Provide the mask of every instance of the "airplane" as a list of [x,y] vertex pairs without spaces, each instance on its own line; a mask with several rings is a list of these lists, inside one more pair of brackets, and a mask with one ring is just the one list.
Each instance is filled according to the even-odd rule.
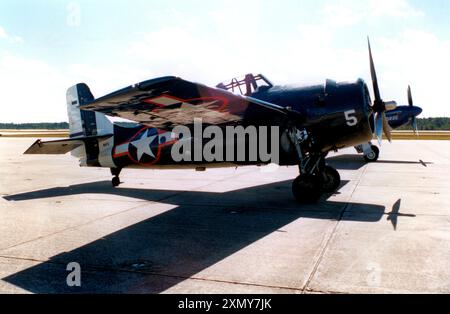
[[[412,95],[411,88],[412,87],[408,86],[407,97],[408,95],[408,106],[400,106],[388,108],[387,107],[386,116],[389,125],[392,129],[396,129],[408,124],[411,125],[416,135],[418,135],[417,117],[423,112],[422,108],[414,106]],[[364,159],[368,162],[376,162],[379,157],[380,151],[378,147],[372,144],[372,141],[367,143],[361,144],[355,147],[356,151],[363,154]]]
[[[135,84],[96,99],[86,84],[80,83],[67,90],[67,102],[70,130],[70,139],[45,142],[37,140],[24,154],[64,154],[70,152],[80,160],[80,166],[110,168],[113,186],[118,187],[121,183],[119,176],[123,168],[194,169],[203,171],[208,167],[230,167],[268,164],[260,159],[228,162],[210,162],[202,158],[196,161],[175,161],[171,149],[179,143],[196,142],[196,137],[184,137],[172,131],[179,125],[191,129],[195,128],[194,118],[201,118],[206,125],[222,129],[232,126],[270,126],[279,128],[279,166],[298,166],[300,174],[292,183],[292,193],[299,203],[313,203],[318,201],[323,194],[335,192],[340,187],[341,179],[338,171],[327,164],[325,158],[329,152],[368,142],[373,138],[373,133],[381,141],[383,133],[390,139],[391,133],[386,116],[386,108],[397,103],[382,101],[370,44],[368,40],[371,74],[374,96],[373,103],[367,85],[361,78],[354,82],[336,82],[328,79],[325,84],[304,87],[292,86],[275,86],[262,75],[246,75],[243,80],[233,79],[228,84],[222,83],[213,88],[172,76],[158,78]],[[135,122],[130,128],[110,121],[106,116],[123,118]],[[245,136],[239,140],[246,142],[251,141]],[[234,93],[237,88],[242,94]]]

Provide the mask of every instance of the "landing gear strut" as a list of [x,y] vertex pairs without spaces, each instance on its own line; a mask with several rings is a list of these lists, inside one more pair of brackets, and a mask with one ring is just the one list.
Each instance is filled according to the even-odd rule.
[[314,151],[313,149],[314,144],[306,130],[302,131],[295,128],[289,131],[289,136],[296,149],[299,161],[299,165],[300,175],[293,181],[292,190],[294,196],[299,203],[316,203],[324,193],[333,193],[338,189],[341,183],[341,179],[337,170],[330,166],[326,165],[325,160],[326,154],[309,152],[303,153],[302,147],[304,144],[308,145],[309,150]]
[[110,168],[111,174],[114,176],[111,182],[113,187],[117,187],[121,184],[119,176],[122,169],[120,168]]

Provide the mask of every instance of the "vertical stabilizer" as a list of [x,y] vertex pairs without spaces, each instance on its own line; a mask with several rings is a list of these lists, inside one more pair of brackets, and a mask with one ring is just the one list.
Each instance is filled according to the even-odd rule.
[[80,110],[80,106],[84,105],[94,100],[94,97],[86,84],[80,83],[68,89],[66,97],[67,99],[67,106],[70,130],[70,137],[95,136],[110,134],[113,134],[113,125],[104,114],[91,111]]

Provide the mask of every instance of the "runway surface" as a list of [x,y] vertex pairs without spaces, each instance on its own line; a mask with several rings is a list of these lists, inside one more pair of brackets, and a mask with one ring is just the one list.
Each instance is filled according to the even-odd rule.
[[[296,203],[291,194],[291,182],[297,175],[297,167],[272,169],[253,167],[234,169],[213,169],[202,172],[190,171],[124,170],[121,176],[123,185],[116,189],[111,187],[109,169],[79,168],[78,161],[70,156],[25,156],[21,154],[36,140],[31,138],[0,138],[0,293],[9,293],[320,293],[450,293],[450,141],[397,141],[392,144],[383,143],[380,162],[368,165],[350,149],[330,157],[328,161],[340,171],[344,183],[336,194],[325,196],[318,205],[303,206]],[[70,287],[66,284],[67,264],[76,261],[81,267],[81,287]]]

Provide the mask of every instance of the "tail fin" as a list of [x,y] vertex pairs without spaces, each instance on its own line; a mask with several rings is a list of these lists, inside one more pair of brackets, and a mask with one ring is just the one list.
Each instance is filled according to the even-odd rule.
[[80,110],[79,107],[92,101],[95,99],[87,85],[83,83],[80,83],[68,89],[66,96],[70,130],[70,137],[74,138],[77,137],[99,136],[113,133],[113,124],[104,114],[91,111]]

